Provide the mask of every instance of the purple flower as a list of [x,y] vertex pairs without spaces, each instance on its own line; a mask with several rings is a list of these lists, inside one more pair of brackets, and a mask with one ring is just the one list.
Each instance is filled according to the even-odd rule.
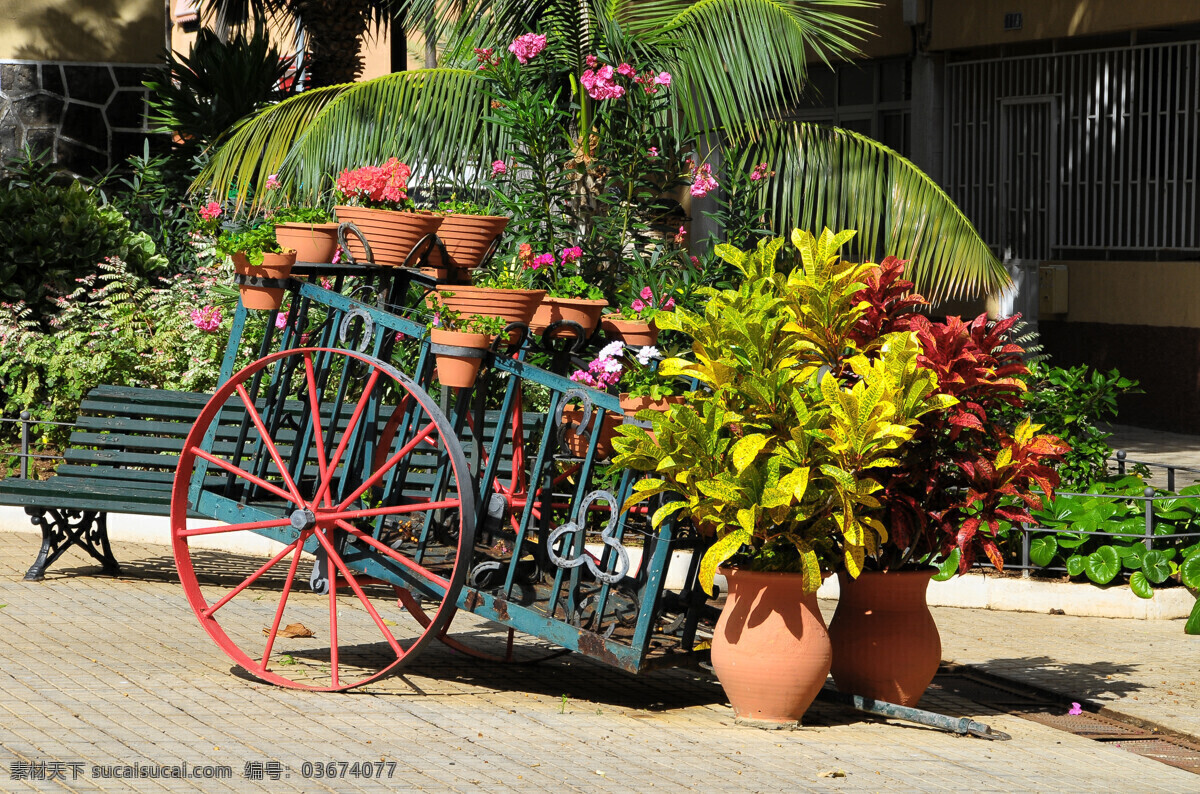
[[1068,714],[1073,716],[1082,714],[1082,710],[1080,702],[1072,702],[1071,708],[1068,712]]

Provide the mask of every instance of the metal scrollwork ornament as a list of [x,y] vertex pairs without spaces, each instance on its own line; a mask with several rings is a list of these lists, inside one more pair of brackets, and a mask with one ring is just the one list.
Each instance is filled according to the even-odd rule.
[[613,535],[617,525],[617,500],[613,494],[604,490],[597,490],[586,495],[580,504],[578,514],[585,526],[589,509],[594,502],[603,501],[611,506],[610,518],[601,534],[602,543],[616,552],[618,558],[615,570],[611,573],[604,572],[596,563],[593,557],[585,551],[581,556],[570,558],[563,557],[555,552],[555,546],[559,539],[580,531],[583,527],[573,521],[562,525],[553,531],[549,537],[547,553],[551,561],[559,568],[576,568],[584,564],[597,580],[610,584],[615,584],[623,579],[629,571],[630,565],[628,553],[618,538]]

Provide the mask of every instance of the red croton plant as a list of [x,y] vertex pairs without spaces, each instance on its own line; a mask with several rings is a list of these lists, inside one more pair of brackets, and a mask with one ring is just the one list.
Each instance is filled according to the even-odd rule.
[[927,301],[912,292],[913,283],[902,279],[904,261],[888,256],[855,297],[867,306],[853,333],[854,341],[865,348],[882,334],[897,331],[915,332],[923,350],[917,364],[936,372],[939,392],[959,400],[953,407],[925,414],[899,465],[879,478],[884,490],[876,493],[888,514],[891,539],[876,561],[884,571],[935,555],[945,560],[956,550],[960,551],[959,571],[964,573],[981,553],[998,568],[1003,568],[1003,557],[996,541],[1000,522],[1034,521],[1028,510],[1042,506],[1034,487],[1051,496],[1059,478],[1053,466],[1069,449],[1055,436],[1038,434],[1028,419],[1010,433],[992,415],[1000,405],[1020,405],[1025,388],[1020,376],[1026,373],[1021,347],[1007,339],[1016,317],[989,324],[986,313],[967,323],[957,316],[938,323],[916,312]]

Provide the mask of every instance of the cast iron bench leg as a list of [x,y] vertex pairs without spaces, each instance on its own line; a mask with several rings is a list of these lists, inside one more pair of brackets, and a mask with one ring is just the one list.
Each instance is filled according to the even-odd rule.
[[115,576],[120,575],[120,568],[111,551],[107,534],[106,512],[50,508],[27,507],[26,511],[32,518],[32,523],[41,528],[43,539],[37,559],[23,578],[27,581],[39,581],[43,579],[46,569],[73,545],[78,546],[100,562],[103,568],[103,573]]

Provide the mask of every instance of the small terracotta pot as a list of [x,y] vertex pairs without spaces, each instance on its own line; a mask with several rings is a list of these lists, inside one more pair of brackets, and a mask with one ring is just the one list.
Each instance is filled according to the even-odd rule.
[[722,568],[728,584],[728,596],[713,635],[711,653],[712,666],[740,722],[785,725],[797,723],[824,685],[831,663],[830,639],[814,593],[803,593],[803,574],[793,573],[759,572]]
[[[546,296],[537,308],[530,326],[532,333],[540,334],[553,323],[559,321],[568,321],[578,323],[583,329],[585,337],[590,337],[597,327],[603,310],[609,303],[605,300],[558,298]],[[567,335],[571,332],[564,329],[557,335]]]
[[652,320],[623,320],[620,314],[604,314],[601,319],[601,328],[608,337],[622,341],[627,345],[640,347],[654,345],[660,332]]
[[[262,266],[251,266],[244,253],[234,253],[232,257],[236,273],[252,277],[274,279],[287,279],[296,261],[295,250],[284,253],[264,253]],[[242,304],[247,310],[277,310],[281,305],[284,292],[282,288],[274,288],[247,286],[239,286]]]
[[501,216],[491,216],[452,214],[446,216],[437,233],[442,242],[451,261],[447,266],[442,261],[441,252],[435,247],[429,257],[430,265],[435,267],[450,266],[463,271],[468,271],[477,268],[495,240],[503,233],[509,222],[509,218]]
[[[338,206],[333,209],[339,221],[353,222],[365,236],[372,250],[375,265],[384,266],[402,266],[412,253],[410,264],[415,265],[422,251],[414,252],[414,248],[426,236],[437,231],[444,220],[443,216],[430,214],[345,206]],[[359,263],[366,263],[365,249],[351,233],[347,238],[347,244],[350,252]],[[432,238],[424,245],[432,246]]]
[[[578,434],[574,431],[582,421],[583,416],[582,407],[570,405],[564,408],[562,416],[563,425],[569,425],[564,434],[565,445],[571,455],[578,458],[586,457],[591,438],[588,433]],[[612,443],[617,427],[622,423],[622,417],[607,411],[601,423],[600,438],[597,443],[596,454],[598,458],[609,458],[613,452]],[[596,420],[595,414],[599,409],[594,406],[589,428],[594,428]]]
[[501,318],[509,322],[518,322],[528,325],[532,319],[536,308],[545,295],[545,290],[512,290],[453,285],[444,290],[453,293],[449,298],[444,297],[440,298],[446,306],[459,312],[465,317],[476,315]]
[[864,572],[856,580],[843,571],[839,572],[840,597],[829,627],[834,656],[831,670],[839,691],[906,706],[916,705],[936,673],[941,660],[940,636],[926,601],[926,592],[935,569],[894,572]]
[[281,247],[295,249],[297,253],[296,260],[300,262],[327,263],[331,261],[337,248],[337,235],[338,223],[284,223],[275,225],[276,240]]
[[[439,353],[435,353],[435,364],[438,380],[443,385],[455,388],[467,388],[474,385],[483,362],[483,357]],[[435,328],[431,330],[431,343],[438,345],[446,345],[486,351],[490,345],[493,337],[487,334],[444,330]]]

